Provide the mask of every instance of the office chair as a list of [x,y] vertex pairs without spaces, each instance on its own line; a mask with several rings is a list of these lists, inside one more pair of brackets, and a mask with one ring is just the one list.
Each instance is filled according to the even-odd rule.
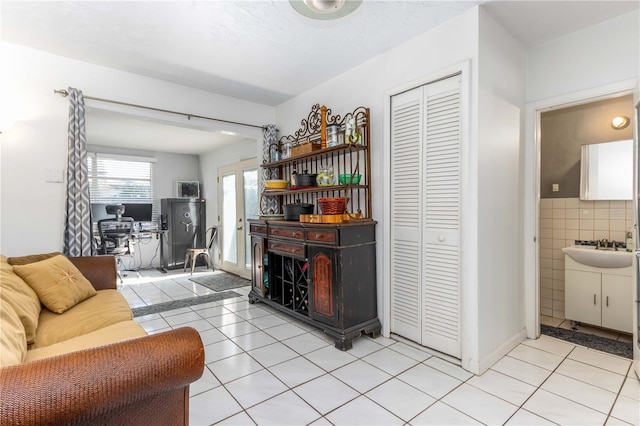
[[124,205],[106,205],[106,214],[115,215],[114,218],[103,219],[99,220],[97,226],[100,238],[100,243],[98,250],[98,254],[110,254],[116,256],[117,267],[117,271],[121,284],[123,281],[123,275],[120,268],[122,264],[121,256],[133,254],[132,235],[134,228],[134,219],[129,217],[123,217],[125,209]]
[[190,248],[186,249],[184,265],[183,272],[186,271],[187,266],[190,262],[191,276],[193,273],[198,256],[204,255],[207,267],[207,270],[210,266],[213,271],[213,263],[211,257],[211,249],[215,240],[217,236],[217,227],[210,227],[205,234],[207,234],[211,231],[207,246],[203,248]]

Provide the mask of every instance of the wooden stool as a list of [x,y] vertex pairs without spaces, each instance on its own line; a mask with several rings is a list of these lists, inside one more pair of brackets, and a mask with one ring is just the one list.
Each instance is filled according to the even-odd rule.
[[191,266],[190,265],[192,275],[195,267],[198,256],[204,255],[206,259],[205,259],[208,269],[211,265],[211,261],[209,252],[207,248],[188,248],[185,255],[184,267],[183,271],[186,271],[187,265],[190,260]]

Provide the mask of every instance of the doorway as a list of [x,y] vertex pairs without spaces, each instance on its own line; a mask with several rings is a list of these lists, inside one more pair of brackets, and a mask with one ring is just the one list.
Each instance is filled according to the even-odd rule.
[[[572,154],[575,158],[573,163],[565,161],[566,171],[556,164],[551,168],[559,172],[555,178],[545,174],[544,158],[549,155],[544,150],[545,127],[543,121],[545,114],[558,116],[564,109],[575,112],[595,104],[611,105],[622,99],[631,100],[634,87],[625,83],[621,83],[542,101],[527,105],[530,121],[528,125],[527,137],[530,141],[527,154],[533,166],[525,172],[532,185],[525,188],[533,190],[525,200],[526,221],[532,225],[525,228],[525,240],[533,243],[525,243],[525,279],[528,300],[527,304],[530,314],[527,319],[528,336],[535,339],[541,332],[548,335],[549,319],[556,328],[563,322],[565,331],[576,332],[574,324],[564,318],[565,292],[563,246],[575,244],[576,240],[596,240],[605,239],[626,242],[626,233],[634,227],[635,221],[632,214],[633,202],[620,200],[586,201],[579,195],[580,163],[580,145],[601,142],[611,142],[624,137],[612,136],[611,117],[602,117],[597,121],[589,118],[587,129],[576,124],[575,117],[568,119],[575,121],[568,126],[581,133],[576,138],[581,140]],[[594,126],[600,126],[599,140],[587,140],[597,132]],[[553,181],[573,175],[571,182]],[[631,335],[626,335],[619,340],[631,340]],[[567,133],[559,139],[566,140]],[[619,339],[621,333],[615,333]]]
[[249,229],[245,221],[258,217],[258,176],[256,159],[249,159],[230,165],[221,167],[218,172],[218,198],[220,217],[218,218],[220,225],[219,232],[221,269],[250,280],[251,260]]

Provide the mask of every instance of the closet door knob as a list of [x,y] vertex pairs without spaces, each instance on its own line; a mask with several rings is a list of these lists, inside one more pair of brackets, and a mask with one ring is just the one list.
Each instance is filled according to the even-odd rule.
[[439,242],[443,242],[445,241],[445,237],[444,235],[440,235],[439,237],[438,235],[438,240]]

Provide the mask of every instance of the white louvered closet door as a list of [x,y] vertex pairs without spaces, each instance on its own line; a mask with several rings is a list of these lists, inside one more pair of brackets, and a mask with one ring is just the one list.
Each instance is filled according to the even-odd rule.
[[392,245],[391,266],[392,318],[391,327],[393,332],[426,346],[456,357],[460,357],[460,153],[460,75],[420,87],[392,98]]

